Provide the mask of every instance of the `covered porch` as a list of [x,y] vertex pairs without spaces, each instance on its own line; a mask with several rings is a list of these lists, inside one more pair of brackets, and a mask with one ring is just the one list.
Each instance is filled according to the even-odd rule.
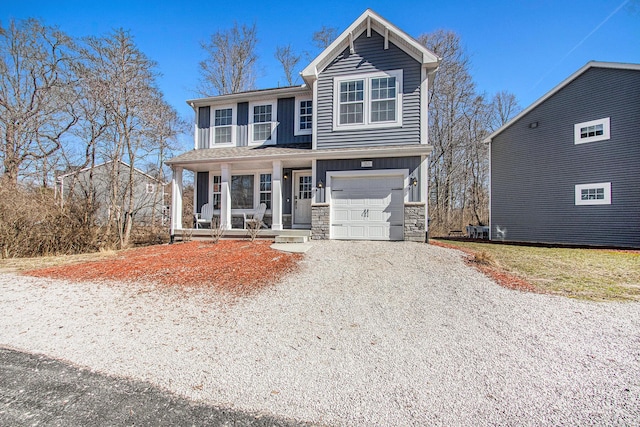
[[[218,225],[224,230],[225,237],[243,237],[247,236],[245,219],[250,218],[261,204],[266,204],[262,228],[257,236],[273,238],[280,235],[287,236],[286,230],[295,229],[309,231],[311,227],[311,205],[316,191],[313,178],[313,160],[304,155],[310,151],[298,148],[272,147],[268,150],[255,147],[244,147],[230,149],[194,150],[168,162],[172,169],[171,237],[179,237],[186,232],[196,238],[209,236],[211,224]],[[213,209],[213,223],[198,224],[189,218],[183,218],[183,174],[185,170],[194,172],[194,200],[193,219],[201,214],[205,205]],[[251,152],[251,156],[243,155]]]

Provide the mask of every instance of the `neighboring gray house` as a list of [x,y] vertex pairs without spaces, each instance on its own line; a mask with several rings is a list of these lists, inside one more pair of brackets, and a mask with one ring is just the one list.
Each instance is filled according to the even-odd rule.
[[439,64],[439,58],[411,37],[371,10],[367,10],[329,46],[302,71],[303,85],[233,94],[190,100],[196,119],[194,149],[167,161],[173,171],[172,219],[171,234],[182,231],[182,173],[184,169],[195,172],[195,213],[199,213],[204,203],[211,203],[224,228],[242,228],[242,214],[250,213],[261,203],[267,203],[267,223],[272,231],[294,228],[307,229],[315,239],[426,240],[427,159],[432,149],[427,140],[427,111],[428,87]]
[[640,247],[640,99],[640,64],[590,62],[495,132],[489,136],[491,159],[491,201],[490,214],[491,238],[512,241],[624,247]]
[[[109,211],[113,207],[118,210],[118,215],[123,215],[125,210],[129,205],[128,200],[127,183],[129,179],[130,165],[119,161],[116,171],[113,160],[92,167],[82,168],[58,174],[56,180],[56,195],[62,206],[71,194],[83,199],[90,197],[92,192],[97,208],[96,219],[99,224],[104,224],[108,217]],[[151,225],[153,220],[157,224],[163,222],[164,187],[162,182],[134,167],[134,223],[140,225]],[[113,174],[117,175],[116,180],[112,179]],[[93,190],[89,183],[93,181]],[[117,183],[116,188],[113,183]]]

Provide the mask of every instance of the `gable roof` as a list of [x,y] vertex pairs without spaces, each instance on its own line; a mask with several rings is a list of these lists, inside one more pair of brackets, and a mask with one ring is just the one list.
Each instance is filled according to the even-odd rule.
[[[114,162],[114,160],[110,160],[99,164],[97,164],[92,167],[90,166],[74,170],[70,172],[59,175],[55,178],[59,181],[61,181],[70,176],[74,176],[88,171],[92,169],[96,169],[104,167],[109,164]],[[150,179],[158,182],[162,184],[160,180],[144,172],[139,169],[134,167],[134,171],[140,174],[145,176]],[[128,168],[132,167],[127,163],[121,160],[118,162]]]
[[588,70],[593,68],[623,69],[640,71],[640,64],[623,63],[613,62],[608,62],[590,61],[540,98],[505,124],[482,141],[489,144],[494,138],[541,104],[572,82]]
[[326,66],[349,46],[353,50],[353,41],[366,31],[368,36],[374,30],[385,37],[385,41],[389,41],[412,57],[424,67],[433,69],[437,68],[441,58],[436,55],[413,38],[370,9],[368,9],[343,32],[301,72],[301,76],[309,85]]

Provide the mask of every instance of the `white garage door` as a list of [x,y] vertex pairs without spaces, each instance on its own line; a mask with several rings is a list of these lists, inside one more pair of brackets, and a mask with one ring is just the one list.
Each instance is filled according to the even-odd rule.
[[333,177],[331,184],[331,238],[335,239],[376,240],[403,240],[404,196],[404,178],[400,176],[389,176],[379,177],[374,176],[370,177]]

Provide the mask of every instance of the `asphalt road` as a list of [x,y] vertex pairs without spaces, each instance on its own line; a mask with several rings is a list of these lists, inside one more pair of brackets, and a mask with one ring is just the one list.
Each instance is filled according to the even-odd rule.
[[247,413],[193,403],[146,383],[106,376],[40,355],[36,355],[0,347],[0,425],[5,426],[191,426],[297,426],[302,424],[266,415]]

